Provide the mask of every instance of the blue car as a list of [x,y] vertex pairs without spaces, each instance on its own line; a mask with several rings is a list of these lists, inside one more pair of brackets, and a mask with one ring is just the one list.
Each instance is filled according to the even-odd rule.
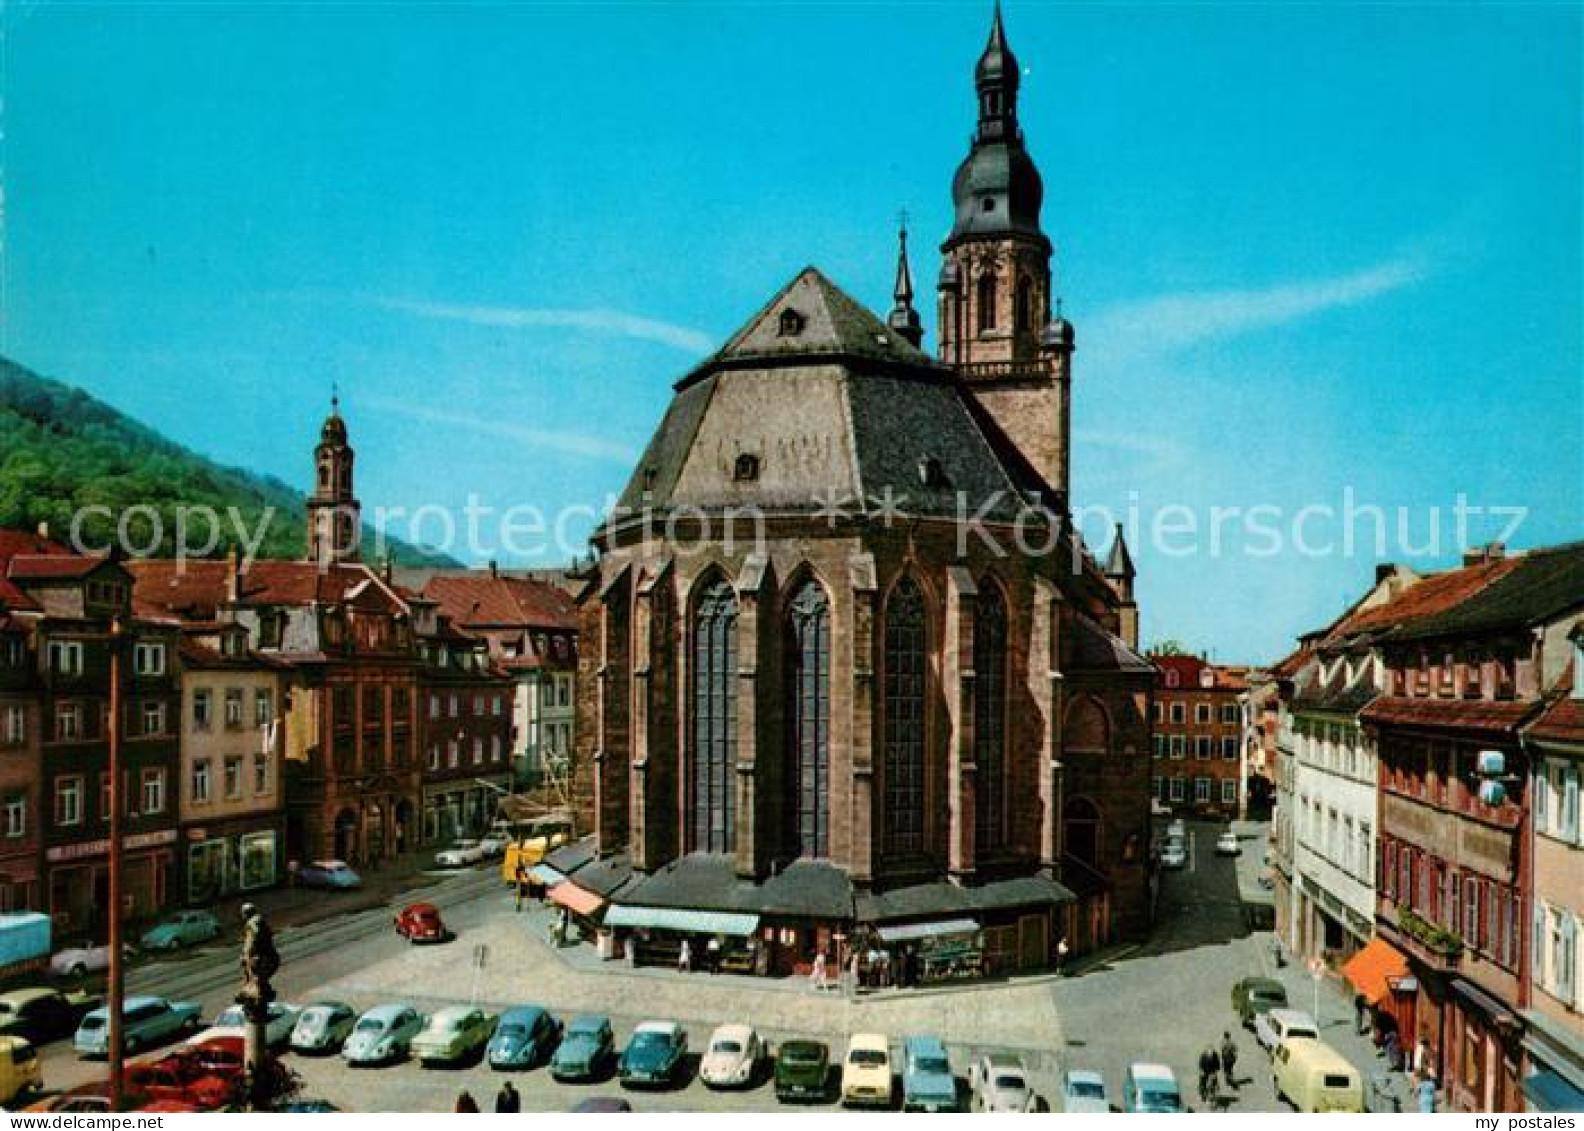
[[637,1026],[621,1056],[618,1067],[619,1080],[623,1087],[652,1086],[668,1086],[676,1083],[687,1053],[687,1033],[679,1023],[668,1021],[647,1021]]
[[561,1027],[544,1008],[529,1005],[511,1008],[502,1014],[487,1049],[488,1064],[495,1069],[528,1068],[550,1057],[560,1041]]
[[151,951],[174,951],[186,945],[194,945],[215,940],[220,937],[222,930],[219,922],[212,913],[201,909],[176,912],[143,934],[141,942],[144,949]]
[[957,1082],[943,1043],[934,1036],[915,1036],[906,1038],[903,1050],[903,1110],[913,1112],[947,1112],[959,1110]]
[[[123,1007],[123,1048],[126,1053],[135,1053],[180,1035],[190,1035],[200,1027],[200,1004],[193,1002],[171,1002],[159,997],[139,996],[125,999]],[[75,1051],[82,1057],[104,1057],[108,1055],[109,1033],[109,1014],[106,1006],[85,1014],[75,1033],[73,1043]]]
[[550,1073],[555,1080],[576,1082],[595,1080],[614,1056],[614,1034],[609,1018],[601,1015],[585,1014],[576,1017],[568,1024],[550,1062]]

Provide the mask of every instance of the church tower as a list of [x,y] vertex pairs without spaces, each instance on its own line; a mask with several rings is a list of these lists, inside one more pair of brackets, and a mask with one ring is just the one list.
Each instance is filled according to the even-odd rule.
[[1017,115],[1020,70],[1005,35],[1000,8],[997,4],[987,45],[977,65],[978,122],[969,152],[952,181],[956,220],[941,249],[944,259],[939,280],[939,358],[955,369],[979,401],[1063,500],[1068,492],[1071,358],[1074,347],[1073,326],[1059,316],[1052,320],[1052,245],[1039,226],[1044,185],[1025,147]]
[[349,443],[346,425],[339,412],[339,397],[332,395],[332,411],[322,425],[320,441],[315,450],[315,486],[307,501],[307,558],[322,567],[359,560],[359,544],[361,533],[360,506],[354,494],[354,451]]

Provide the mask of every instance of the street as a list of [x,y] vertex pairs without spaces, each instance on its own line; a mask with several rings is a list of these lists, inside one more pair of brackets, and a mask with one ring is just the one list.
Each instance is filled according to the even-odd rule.
[[[1263,856],[1263,825],[1246,834],[1240,861],[1214,855],[1215,825],[1192,825],[1190,866],[1164,876],[1160,924],[1151,941],[1094,963],[1077,963],[1072,977],[1024,978],[975,986],[883,993],[852,1000],[839,991],[816,992],[802,982],[638,969],[600,962],[587,945],[554,952],[547,943],[551,916],[543,908],[518,913],[493,867],[435,878],[433,886],[398,899],[425,898],[438,904],[456,937],[443,945],[416,948],[394,934],[391,921],[397,906],[363,910],[280,931],[279,999],[296,1005],[343,999],[361,1011],[382,1002],[405,1001],[425,1012],[472,999],[494,1011],[525,1002],[546,1006],[563,1020],[582,1010],[609,1014],[620,1046],[637,1022],[658,1017],[685,1022],[692,1052],[682,1087],[660,1092],[625,1093],[636,1110],[776,1110],[778,1105],[767,1081],[746,1092],[713,1093],[696,1080],[697,1056],[714,1026],[725,1021],[750,1021],[772,1044],[795,1035],[825,1040],[838,1060],[848,1035],[862,1028],[887,1033],[896,1047],[910,1033],[934,1033],[945,1039],[960,1077],[978,1050],[1011,1050],[1024,1057],[1043,1100],[1051,1103],[1061,1071],[1075,1067],[1101,1070],[1114,1105],[1129,1062],[1154,1059],[1172,1066],[1192,1106],[1198,1051],[1230,1029],[1241,1051],[1234,1110],[1274,1110],[1268,1059],[1231,1013],[1229,991],[1239,977],[1263,973],[1284,979],[1295,1008],[1312,1008],[1314,984],[1303,969],[1272,969],[1269,933],[1249,934],[1238,901],[1235,867],[1259,870]],[[287,1057],[304,1082],[303,1095],[351,1110],[446,1111],[465,1088],[487,1111],[504,1076],[478,1063],[442,1070],[407,1062],[379,1068],[350,1069],[340,1058]],[[208,1019],[230,1003],[238,981],[236,946],[229,944],[139,966],[128,979],[128,993],[150,993],[200,1002]],[[511,1073],[525,1110],[564,1110],[586,1096],[621,1092],[614,1080],[587,1086],[557,1084],[543,1067]],[[1321,1022],[1327,1038],[1370,1075],[1379,1063],[1351,1028],[1351,1007],[1331,985],[1323,985]],[[61,1089],[104,1077],[103,1063],[80,1061],[63,1041],[43,1051],[46,1085]]]

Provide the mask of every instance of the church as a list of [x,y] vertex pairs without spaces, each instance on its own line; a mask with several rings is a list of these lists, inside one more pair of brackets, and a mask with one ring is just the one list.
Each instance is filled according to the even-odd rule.
[[1052,244],[1041,228],[1042,182],[1018,122],[1019,71],[998,10],[974,75],[978,128],[951,185],[956,219],[941,248],[936,351],[925,353],[904,231],[891,311],[879,318],[811,266],[790,281],[714,354],[682,378],[615,511],[600,529],[579,606],[578,772],[595,836],[546,860],[552,898],[638,961],[663,961],[706,944],[724,965],[766,973],[801,973],[816,963],[910,982],[1031,970],[1147,930],[1151,904],[1149,703],[1154,671],[1138,652],[1133,566],[1119,529],[1103,565],[1083,545],[1068,512],[1074,327],[1053,311]]

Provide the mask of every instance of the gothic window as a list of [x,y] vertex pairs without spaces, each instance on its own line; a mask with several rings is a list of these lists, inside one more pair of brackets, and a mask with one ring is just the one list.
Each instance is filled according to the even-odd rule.
[[997,285],[993,272],[987,269],[979,278],[977,284],[977,325],[980,332],[994,329],[996,325]]
[[689,832],[691,849],[713,852],[730,852],[734,846],[734,786],[732,778],[736,754],[736,642],[737,598],[730,583],[719,578],[705,587],[694,612],[693,717]]
[[1030,332],[1033,328],[1034,316],[1033,285],[1032,280],[1025,275],[1019,278],[1016,297],[1016,323],[1018,332]]
[[975,823],[977,852],[993,852],[1002,846],[1005,833],[1006,654],[1007,628],[1005,607],[997,588],[987,580],[980,587],[974,627],[974,691]]
[[923,596],[914,579],[904,577],[893,593],[887,606],[884,639],[884,726],[884,852],[903,856],[924,850],[926,629]]
[[829,601],[818,582],[809,579],[797,590],[789,606],[787,629],[788,743],[790,779],[785,794],[788,805],[788,825],[800,856],[820,858],[829,855],[830,633]]

